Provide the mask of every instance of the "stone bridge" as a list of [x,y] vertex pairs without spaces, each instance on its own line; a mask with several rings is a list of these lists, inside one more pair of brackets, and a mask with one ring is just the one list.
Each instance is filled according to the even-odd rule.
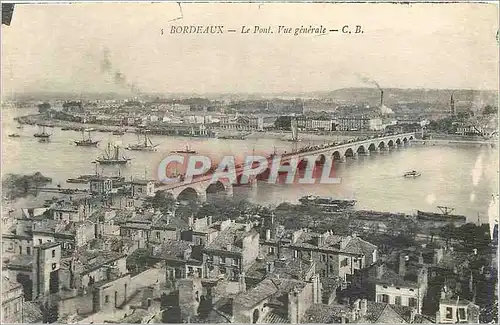
[[[405,133],[379,137],[370,138],[359,141],[352,141],[340,144],[329,145],[313,146],[301,149],[295,152],[285,153],[281,156],[281,165],[297,164],[299,166],[308,160],[307,157],[311,157],[315,158],[316,162],[323,163],[328,159],[339,162],[344,162],[348,159],[356,159],[358,155],[369,155],[374,152],[386,151],[398,146],[410,145],[411,141],[415,139],[415,133]],[[188,183],[183,181],[170,184],[164,184],[157,186],[155,190],[165,190],[173,195],[177,199],[182,200],[187,199],[196,198],[200,201],[206,201],[208,194],[223,192],[228,196],[232,196],[234,184],[228,179],[213,180],[213,174],[205,174],[195,178]],[[235,167],[238,181],[245,170],[244,166],[239,165]],[[255,176],[251,176],[248,183],[256,186],[257,181]],[[267,157],[270,167],[273,160],[273,154]],[[252,166],[248,166],[247,171]]]

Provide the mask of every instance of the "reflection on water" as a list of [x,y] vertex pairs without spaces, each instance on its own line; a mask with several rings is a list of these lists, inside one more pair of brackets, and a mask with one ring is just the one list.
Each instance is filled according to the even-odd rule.
[[[234,195],[238,198],[248,198],[255,202],[265,204],[278,204],[284,201],[295,202],[303,195],[312,194],[346,198],[354,198],[358,200],[357,208],[411,213],[416,210],[437,211],[436,205],[455,207],[454,213],[466,215],[470,221],[477,221],[478,216],[487,222],[487,213],[492,194],[497,192],[498,149],[483,147],[461,147],[419,146],[415,145],[369,156],[359,156],[357,160],[350,159],[335,165],[335,176],[341,178],[341,184],[268,184],[260,181],[257,188],[241,187],[234,189]],[[2,173],[33,173],[39,171],[66,187],[77,187],[82,185],[64,183],[67,178],[94,173],[96,166],[91,162],[103,152],[107,141],[119,142],[124,146],[138,142],[134,133],[117,136],[108,133],[95,132],[92,139],[101,140],[99,148],[75,146],[73,140],[81,138],[81,133],[74,131],[63,131],[58,128],[51,129],[52,135],[50,143],[40,143],[32,136],[38,129],[30,125],[18,130],[12,118],[3,113]],[[235,155],[239,161],[246,155],[272,153],[275,147],[278,152],[292,151],[293,143],[272,139],[230,140],[151,136],[152,143],[159,144],[158,152],[124,151],[132,159],[131,163],[121,169],[121,174],[126,177],[155,178],[156,169],[160,161],[173,150],[183,149],[188,144],[201,155],[209,155],[215,161],[226,155]],[[401,177],[407,170],[419,170],[423,176],[413,179]],[[118,167],[103,167],[102,172],[110,175],[119,173]],[[10,138],[5,135],[18,132],[21,138]],[[319,144],[324,142],[305,141],[298,145]]]

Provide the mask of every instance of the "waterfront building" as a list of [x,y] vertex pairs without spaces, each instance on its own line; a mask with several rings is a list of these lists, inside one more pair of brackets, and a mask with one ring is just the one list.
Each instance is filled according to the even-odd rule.
[[383,124],[381,119],[377,117],[376,118],[368,117],[340,117],[337,119],[338,125],[338,129],[342,131],[367,131],[369,130],[378,131],[383,129]]

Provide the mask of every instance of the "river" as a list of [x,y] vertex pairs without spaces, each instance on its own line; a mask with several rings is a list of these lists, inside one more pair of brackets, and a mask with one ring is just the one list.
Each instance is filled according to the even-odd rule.
[[[302,196],[309,194],[329,196],[340,198],[354,198],[358,201],[357,209],[413,213],[416,209],[438,213],[437,206],[446,206],[455,208],[453,213],[466,215],[471,222],[481,221],[488,222],[488,207],[492,195],[498,192],[498,148],[467,146],[458,147],[414,145],[367,156],[360,156],[335,165],[336,177],[342,178],[340,184],[316,184],[312,185],[290,184],[268,184],[260,181],[256,188],[242,187],[234,188],[234,198],[247,198],[256,203],[276,205],[284,201],[295,202]],[[54,184],[61,184],[65,187],[78,187],[73,184],[64,185],[67,178],[95,173],[95,165],[91,162],[103,152],[106,142],[111,141],[125,145],[137,142],[137,136],[131,133],[116,137],[110,133],[94,132],[93,138],[102,142],[98,148],[75,147],[73,140],[81,139],[81,133],[73,131],[63,131],[59,128],[46,129],[53,134],[50,143],[40,143],[32,136],[39,128],[25,125],[23,129],[16,129],[16,123],[11,119],[15,116],[30,113],[25,111],[21,113],[6,109],[2,114],[3,141],[2,146],[2,174],[10,173],[27,174],[39,171],[44,175],[52,177]],[[206,154],[212,157],[220,157],[233,154],[241,159],[244,155],[270,153],[275,149],[279,152],[292,150],[293,144],[276,139],[259,138],[248,140],[231,140],[151,136],[152,143],[159,144],[157,153],[130,151],[124,152],[133,160],[120,171],[125,177],[156,178],[156,169],[160,161],[173,150],[183,149],[188,144],[200,154]],[[422,177],[412,179],[403,178],[402,174],[410,169],[422,172]],[[107,167],[100,171],[107,175],[118,174],[118,168]],[[306,139],[297,146],[324,143]],[[8,138],[7,134],[18,132],[20,138]],[[27,200],[19,200],[15,206],[26,204]]]

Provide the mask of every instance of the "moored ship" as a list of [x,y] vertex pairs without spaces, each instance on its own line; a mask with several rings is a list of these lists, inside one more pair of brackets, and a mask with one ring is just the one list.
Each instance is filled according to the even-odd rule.
[[103,156],[97,158],[95,161],[100,164],[105,165],[115,165],[119,164],[120,165],[126,164],[132,159],[127,157],[126,157],[122,154],[120,154],[120,147],[117,145],[111,145],[109,142]]
[[357,202],[356,200],[340,199],[335,199],[331,197],[325,197],[310,195],[300,198],[299,201],[304,205],[317,206],[323,208],[327,208],[330,210],[337,210],[346,209],[354,207]]
[[467,220],[466,216],[460,215],[452,215],[451,212],[455,209],[450,207],[442,206],[438,206],[442,213],[426,212],[418,210],[416,217],[418,221],[425,221],[436,222],[443,225],[449,223],[453,223],[458,225],[465,224]]
[[198,153],[194,150],[191,150],[189,146],[186,146],[185,150],[174,150],[170,152],[172,153],[176,153],[189,154],[193,154]]
[[[88,129],[86,130],[82,130],[82,140],[76,140],[74,141],[77,146],[96,147],[100,141],[95,141],[91,139],[91,134],[90,134],[93,129]],[[89,133],[87,138],[85,138],[85,132]]]
[[413,170],[413,171],[406,172],[403,176],[406,178],[415,178],[421,176],[421,173],[417,171]]
[[52,134],[47,133],[45,129],[46,126],[45,125],[41,125],[41,132],[38,132],[34,134],[34,137],[42,139],[49,139]]
[[140,142],[136,144],[132,145],[128,145],[126,148],[127,150],[138,151],[157,151],[156,147],[159,146],[154,144],[153,144],[149,137],[148,137],[146,133],[144,133],[144,140],[142,143]]

